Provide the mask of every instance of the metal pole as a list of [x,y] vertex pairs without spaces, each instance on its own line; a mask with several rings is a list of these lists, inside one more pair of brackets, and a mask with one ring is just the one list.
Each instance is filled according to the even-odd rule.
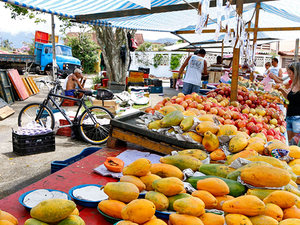
[[55,80],[56,73],[57,69],[56,58],[55,40],[55,29],[54,16],[55,15],[51,14],[51,18],[52,30],[52,52],[53,56],[52,71],[53,80]]
[[299,60],[298,53],[299,55],[299,39],[296,39],[295,51],[295,55],[294,58],[295,62],[298,62]]
[[[259,20],[259,16],[260,2],[258,2],[256,3],[256,7],[255,11],[256,9],[255,24],[254,30],[253,45],[253,50],[254,52],[254,48],[257,41],[258,25]],[[250,75],[250,80],[253,81],[254,79],[254,72],[252,71]],[[255,52],[252,53],[255,55]]]
[[[230,96],[231,101],[236,101],[237,99],[238,80],[239,67],[240,49],[235,46],[233,50],[233,59],[232,70],[231,89],[231,98]],[[238,15],[242,16],[243,10],[243,4],[244,0],[237,0],[236,3],[236,11]],[[238,25],[239,27],[239,24]],[[236,46],[236,43],[235,44]]]
[[224,53],[224,39],[222,42],[222,49],[221,56],[223,59]]

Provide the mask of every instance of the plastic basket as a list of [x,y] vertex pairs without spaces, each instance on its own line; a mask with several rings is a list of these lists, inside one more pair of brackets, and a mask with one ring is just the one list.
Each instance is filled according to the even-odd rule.
[[74,163],[99,150],[103,148],[95,147],[89,147],[84,149],[83,150],[80,154],[79,154],[72,157],[63,161],[55,161],[51,162],[51,174],[56,172]]
[[[74,106],[76,101],[67,99],[64,99],[63,104],[62,102],[62,106]],[[69,97],[76,98],[73,96],[67,96]]]
[[12,135],[13,148],[13,152],[17,154],[22,156],[27,155],[42,153],[46,152],[55,151],[55,134],[54,132],[50,132],[46,134],[36,135],[20,135],[13,132]]
[[[71,127],[61,127],[63,128],[59,128],[56,133],[56,135],[66,136],[71,137],[71,133],[72,133]],[[65,119],[60,119],[59,122],[60,122],[60,126],[66,125],[70,125],[68,121]],[[74,117],[71,116],[70,118],[73,120],[74,120]]]
[[154,86],[150,86],[149,88],[149,92],[152,93],[163,93],[163,87],[162,86],[158,87]]

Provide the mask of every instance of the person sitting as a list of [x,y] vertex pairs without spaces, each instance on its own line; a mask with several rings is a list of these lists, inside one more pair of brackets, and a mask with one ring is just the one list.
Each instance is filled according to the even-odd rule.
[[[75,89],[83,89],[84,91],[84,87],[86,79],[87,78],[83,77],[82,71],[80,69],[76,68],[74,71],[74,73],[69,75],[65,80],[64,85],[63,87],[65,91],[65,95],[68,96],[74,96]],[[81,98],[83,94],[83,93],[78,94],[80,95],[75,96],[77,98]]]
[[274,74],[278,77],[282,78],[283,77],[283,73],[281,69],[278,65],[278,60],[277,58],[273,58],[272,61],[272,67],[271,67],[269,72]]
[[271,63],[270,62],[266,62],[268,63],[265,63],[265,69],[266,69],[264,73],[263,74],[265,78],[270,72]]

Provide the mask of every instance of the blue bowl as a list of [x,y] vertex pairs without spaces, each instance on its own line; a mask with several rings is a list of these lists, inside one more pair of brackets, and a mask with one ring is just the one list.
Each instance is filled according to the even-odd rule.
[[73,198],[75,203],[82,206],[87,207],[93,208],[97,207],[100,201],[91,201],[77,198],[73,195],[73,191],[77,189],[89,186],[96,186],[100,188],[102,187],[102,185],[94,184],[85,184],[83,185],[79,185],[74,187],[69,190],[69,195]]
[[[25,196],[34,191],[38,190],[40,189],[35,189],[37,190],[32,190],[24,193],[20,196],[18,200],[20,201],[18,202],[26,208],[26,210],[30,211],[32,208],[33,207],[29,207],[23,203],[23,201],[25,197]],[[56,191],[66,194],[68,196],[68,200],[71,200],[71,197],[66,193],[58,190],[52,189],[44,189],[47,190],[50,192],[52,191]]]
[[160,211],[156,210],[155,215],[157,218],[166,219],[168,220],[171,213],[172,214],[177,212],[173,211],[175,212],[165,211]]
[[103,215],[106,221],[113,224],[116,224],[120,221],[124,219],[115,218],[110,216],[109,216],[103,212],[97,207],[97,209],[99,212],[99,213]]

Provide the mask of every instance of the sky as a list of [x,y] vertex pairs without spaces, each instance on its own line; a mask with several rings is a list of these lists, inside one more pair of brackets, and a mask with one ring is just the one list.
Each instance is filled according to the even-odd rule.
[[[5,32],[10,34],[12,39],[12,40],[18,38],[18,34],[22,33],[23,36],[25,34],[22,32],[28,33],[28,36],[26,33],[25,37],[34,35],[35,31],[37,30],[49,33],[51,33],[51,15],[46,13],[44,17],[47,21],[47,23],[43,23],[37,24],[34,23],[34,20],[26,18],[22,20],[18,19],[15,20],[11,18],[10,14],[10,10],[4,8],[4,3],[0,1],[0,19],[1,23],[0,30],[0,38],[1,36],[1,32]],[[160,38],[168,38],[179,39],[174,35],[169,33],[163,32],[136,31],[138,32],[136,33],[143,33],[143,35],[144,39],[151,40],[156,40]],[[61,35],[59,32],[59,27],[60,21],[57,19],[55,19],[56,26],[55,33],[57,35]],[[74,29],[70,31],[77,31],[79,30]]]

